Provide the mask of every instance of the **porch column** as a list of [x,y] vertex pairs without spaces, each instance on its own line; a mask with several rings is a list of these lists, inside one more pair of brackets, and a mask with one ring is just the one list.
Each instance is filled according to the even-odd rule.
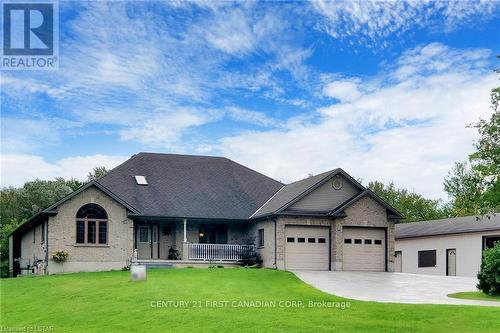
[[187,232],[187,219],[184,219],[183,222],[183,236],[182,251],[181,256],[182,260],[187,260],[188,258],[188,251]]
[[187,242],[187,219],[184,219],[183,222],[183,242]]

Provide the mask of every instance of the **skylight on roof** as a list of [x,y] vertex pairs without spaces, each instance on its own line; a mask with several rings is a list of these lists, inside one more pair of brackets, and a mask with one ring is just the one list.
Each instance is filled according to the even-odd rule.
[[135,180],[138,185],[148,185],[148,183],[145,176],[137,175],[133,177],[136,179]]

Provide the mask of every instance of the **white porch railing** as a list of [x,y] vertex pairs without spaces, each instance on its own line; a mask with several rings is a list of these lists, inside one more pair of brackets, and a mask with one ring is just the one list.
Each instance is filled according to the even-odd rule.
[[187,243],[187,258],[190,260],[219,261],[239,261],[243,259],[247,256],[253,255],[255,246],[251,245],[223,244],[207,244]]

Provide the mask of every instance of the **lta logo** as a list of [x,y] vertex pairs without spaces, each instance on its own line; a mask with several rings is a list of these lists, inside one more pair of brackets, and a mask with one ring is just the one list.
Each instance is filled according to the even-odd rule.
[[5,2],[2,4],[3,32],[3,40],[2,69],[51,69],[58,68],[58,29],[57,4],[50,2],[24,3],[16,2]]

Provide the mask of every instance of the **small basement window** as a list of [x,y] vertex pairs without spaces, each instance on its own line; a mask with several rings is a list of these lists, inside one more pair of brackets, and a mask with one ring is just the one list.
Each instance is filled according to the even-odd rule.
[[418,267],[435,267],[436,265],[436,250],[426,250],[422,251],[418,251]]
[[136,175],[135,177],[134,175],[135,180],[138,185],[148,185],[148,183],[145,176]]

